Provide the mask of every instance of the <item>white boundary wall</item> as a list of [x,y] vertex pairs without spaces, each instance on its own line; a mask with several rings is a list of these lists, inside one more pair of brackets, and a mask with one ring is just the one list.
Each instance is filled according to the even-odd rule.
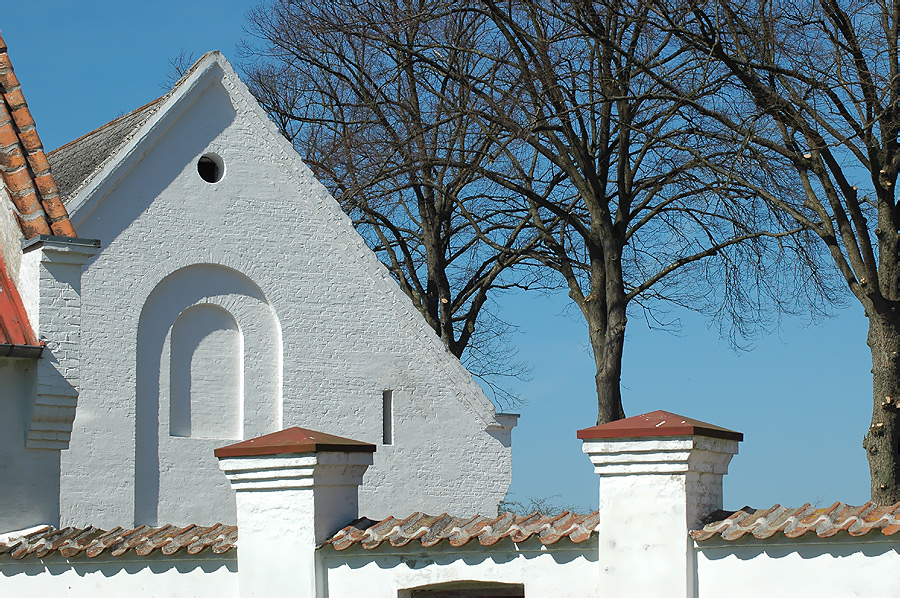
[[862,537],[850,538],[843,532],[835,539],[806,538],[788,539],[776,536],[768,540],[740,540],[733,542],[711,540],[703,542],[696,551],[697,559],[698,598],[767,598],[781,596],[819,598],[895,598],[900,595],[900,542],[884,537],[877,529]]
[[535,538],[517,545],[505,539],[491,547],[482,547],[472,540],[475,546],[458,548],[441,545],[427,549],[417,547],[398,549],[385,545],[372,551],[354,548],[339,552],[327,546],[318,551],[326,573],[328,598],[407,598],[406,590],[425,586],[458,582],[495,582],[524,585],[525,596],[537,598],[595,597],[599,576],[596,539],[577,544],[565,539],[545,547]]
[[[340,552],[328,547],[316,551],[324,581],[315,598],[408,598],[410,589],[455,582],[493,582],[523,584],[526,598],[595,598],[603,594],[599,585],[603,563],[598,562],[596,538],[577,545],[565,540],[546,548],[535,539],[516,545],[506,539],[491,547],[439,545],[425,550],[420,546],[397,548],[386,546],[373,550],[353,548]],[[786,596],[793,598],[894,598],[900,594],[900,543],[843,537],[825,542],[802,539],[727,543],[706,541],[696,552],[695,591],[685,598],[766,598]],[[235,551],[225,555],[150,557],[127,556],[91,559],[83,557],[67,560],[57,556],[16,561],[7,556],[0,557],[0,596],[53,596],[101,598],[159,596],[237,598],[245,595],[239,585]],[[296,581],[284,591],[299,598],[313,598]],[[654,576],[654,567],[638,560],[631,565],[642,575]],[[289,572],[293,565],[280,554],[270,555]],[[685,595],[675,590],[670,595],[674,598]],[[640,598],[640,591],[627,595]]]
[[163,557],[158,555],[145,557],[129,556],[90,559],[81,557],[70,560],[57,556],[40,559],[28,558],[18,561],[6,556],[0,558],[0,596],[18,596],[84,598],[124,597],[133,598],[166,597],[193,598],[235,598],[239,596],[235,557],[232,553],[228,555]]

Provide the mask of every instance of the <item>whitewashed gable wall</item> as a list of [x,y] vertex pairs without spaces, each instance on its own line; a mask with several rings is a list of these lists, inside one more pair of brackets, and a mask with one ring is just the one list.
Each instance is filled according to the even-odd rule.
[[[457,514],[494,513],[510,482],[510,428],[499,425],[488,400],[455,358],[449,354],[356,233],[340,208],[274,129],[221,56],[213,52],[144,127],[143,131],[69,205],[79,236],[101,239],[103,250],[87,267],[82,279],[84,356],[79,406],[70,448],[62,454],[61,524],[108,526],[149,523],[234,523],[234,499],[212,456],[215,447],[296,425],[378,444],[360,499],[360,513],[374,518],[419,510]],[[198,176],[196,160],[209,152],[222,157],[225,177],[211,185]],[[383,444],[383,391],[392,391],[393,443]],[[185,391],[222,401],[222,422],[210,420],[211,405]],[[204,370],[224,369],[219,390]]]

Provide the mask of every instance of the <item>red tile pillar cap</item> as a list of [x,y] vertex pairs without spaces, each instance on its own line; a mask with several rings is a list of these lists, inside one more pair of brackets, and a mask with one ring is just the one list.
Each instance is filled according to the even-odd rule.
[[307,429],[295,427],[214,450],[234,492],[239,535],[238,564],[238,582],[241,598],[268,596],[318,596],[317,588],[323,584],[316,555],[317,548],[329,537],[359,517],[358,490],[366,470],[373,462],[374,445]]
[[336,452],[356,452],[373,453],[376,449],[375,445],[298,427],[292,427],[287,429],[216,449],[214,453],[217,458],[247,457],[254,456],[277,455],[301,453]]
[[582,440],[663,437],[700,436],[730,440],[743,441],[742,433],[662,410],[652,412],[623,419],[612,422],[578,430],[577,437]]
[[589,457],[599,478],[598,562],[601,566],[597,598],[617,598],[621,596],[640,596],[644,598],[674,598],[696,596],[694,552],[689,546],[689,530],[698,529],[704,516],[722,507],[723,478],[743,436],[738,432],[661,410],[577,431],[578,437],[584,441],[582,449]]

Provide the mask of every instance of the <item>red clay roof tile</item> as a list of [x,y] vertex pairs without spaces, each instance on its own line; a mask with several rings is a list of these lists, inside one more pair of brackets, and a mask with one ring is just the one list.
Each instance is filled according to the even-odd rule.
[[235,548],[237,537],[237,527],[219,524],[208,527],[191,525],[184,527],[166,525],[158,527],[142,526],[127,530],[119,527],[106,531],[94,527],[80,528],[69,527],[58,529],[47,526],[19,537],[14,537],[5,542],[0,542],[0,557],[9,556],[16,560],[31,556],[42,558],[56,552],[65,558],[83,556],[94,558],[101,555],[120,556],[132,552],[140,556],[147,556],[157,551],[165,555],[172,555],[180,551],[193,555],[208,549],[215,554],[222,554]]
[[580,515],[567,512],[554,516],[548,516],[535,513],[524,516],[518,516],[512,513],[505,513],[495,518],[481,516],[469,517],[452,517],[446,514],[431,516],[418,512],[402,520],[391,517],[379,522],[365,518],[358,519],[335,534],[323,544],[330,545],[337,550],[344,550],[356,544],[367,550],[376,549],[386,542],[393,547],[402,547],[413,541],[425,548],[435,546],[446,540],[451,546],[460,547],[475,539],[483,546],[490,546],[507,537],[513,542],[522,543],[536,536],[543,545],[553,544],[565,537],[576,543],[584,542],[591,537],[599,523],[599,511],[586,515]]
[[780,534],[787,538],[799,538],[807,534],[814,534],[821,538],[828,538],[844,532],[854,537],[866,535],[879,529],[883,535],[890,536],[900,531],[900,503],[888,506],[880,507],[870,502],[856,507],[837,502],[826,508],[813,507],[808,503],[798,508],[787,508],[777,505],[765,510],[755,510],[748,507],[735,512],[718,512],[712,516],[717,520],[707,524],[700,530],[691,531],[690,536],[698,542],[717,537],[727,541],[734,541],[746,537],[765,539]]
[[54,181],[33,119],[8,55],[6,43],[0,35],[0,178],[8,189],[10,198],[14,206],[21,230],[27,240],[42,233],[68,237],[76,236],[66,210],[59,198],[59,191]]

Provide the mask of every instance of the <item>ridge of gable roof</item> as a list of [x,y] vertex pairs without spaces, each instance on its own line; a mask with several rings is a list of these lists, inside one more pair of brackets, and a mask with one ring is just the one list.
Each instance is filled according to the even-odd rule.
[[162,96],[135,110],[119,117],[84,135],[52,151],[47,156],[53,168],[64,205],[116,152],[123,145],[130,139],[143,123],[147,121],[159,107],[166,96]]
[[154,109],[93,172],[66,197],[66,205],[77,221],[79,211],[94,197],[103,197],[107,189],[115,185],[120,173],[126,171],[139,160],[147,143],[155,143],[154,134],[165,129],[164,120],[182,106],[189,105],[194,91],[201,91],[209,73],[218,67],[222,75],[222,85],[245,114],[255,119],[258,125],[256,129],[273,143],[266,145],[273,159],[284,164],[293,177],[314,182],[331,201],[320,202],[325,222],[337,239],[346,244],[349,252],[361,265],[367,277],[373,281],[380,296],[392,307],[404,315],[411,328],[429,344],[432,351],[442,354],[441,362],[448,376],[470,392],[460,393],[461,403],[469,407],[473,415],[482,421],[486,429],[496,429],[505,427],[497,418],[496,408],[458,359],[451,354],[373,252],[354,228],[350,219],[325,187],[319,182],[288,140],[282,135],[221,52],[211,51],[203,55],[159,102]]
[[27,105],[19,82],[14,72],[6,44],[0,36],[0,179],[6,187],[20,228],[26,239],[30,239],[40,234],[75,237],[76,233],[69,219],[68,212],[63,204],[33,118]]
[[101,172],[108,163],[112,162],[121,149],[138,134],[142,127],[151,118],[197,69],[201,62],[213,52],[205,53],[179,80],[167,93],[132,111],[118,117],[50,152],[48,158],[53,168],[58,182],[63,203],[67,204]]

